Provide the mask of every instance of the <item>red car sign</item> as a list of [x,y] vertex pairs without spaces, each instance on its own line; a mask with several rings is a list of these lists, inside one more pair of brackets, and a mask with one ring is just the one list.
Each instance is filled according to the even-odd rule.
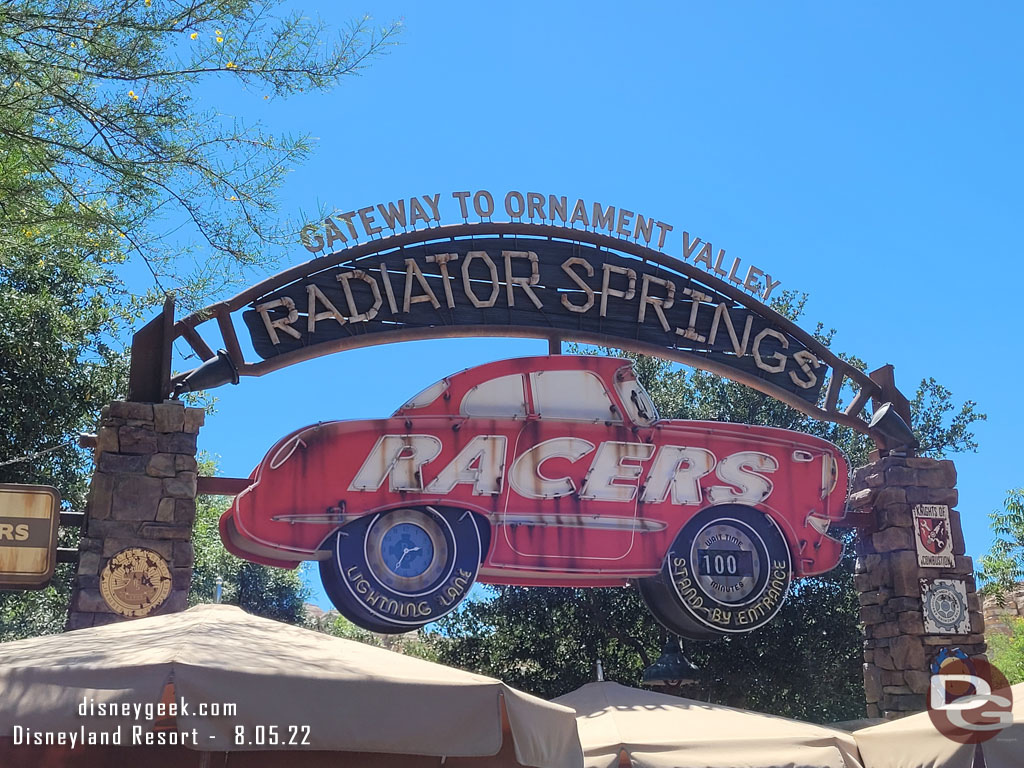
[[230,552],[259,563],[290,568],[305,560],[319,560],[324,587],[339,610],[358,625],[379,632],[404,632],[433,621],[454,609],[475,582],[546,586],[614,586],[636,580],[651,611],[666,627],[687,637],[703,638],[760,628],[778,611],[793,578],[823,573],[839,564],[843,544],[827,535],[831,525],[844,517],[848,469],[840,450],[826,440],[781,429],[726,423],[660,419],[627,360],[600,357],[554,356],[501,361],[462,371],[430,386],[386,419],[327,422],[300,429],[274,444],[221,521],[221,535]]

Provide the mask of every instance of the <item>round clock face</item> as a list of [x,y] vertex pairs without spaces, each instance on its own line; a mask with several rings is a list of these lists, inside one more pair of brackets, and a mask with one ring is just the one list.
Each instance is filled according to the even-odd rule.
[[440,524],[431,516],[420,511],[411,509],[394,511],[383,516],[372,524],[367,533],[365,544],[367,563],[373,574],[381,583],[406,595],[414,595],[426,589],[441,576],[450,559],[448,545]]
[[130,618],[146,616],[164,602],[170,593],[172,582],[171,575],[166,562],[158,553],[142,548],[129,548],[116,553],[104,567],[100,575],[100,592],[105,601],[116,613]]
[[401,523],[389,529],[383,536],[381,545],[384,563],[396,575],[407,578],[419,576],[428,568],[433,559],[433,543],[428,533],[416,523]]

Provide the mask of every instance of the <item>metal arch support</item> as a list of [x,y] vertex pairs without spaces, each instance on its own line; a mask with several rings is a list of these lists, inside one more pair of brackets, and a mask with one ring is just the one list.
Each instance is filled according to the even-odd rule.
[[[810,334],[737,287],[697,267],[637,243],[590,231],[548,225],[483,222],[445,226],[413,231],[363,243],[291,267],[247,289],[227,301],[219,302],[174,323],[171,339],[181,336],[204,361],[214,354],[195,328],[204,323],[221,337],[222,343],[242,376],[259,376],[306,360],[348,349],[402,341],[457,337],[521,337],[547,339],[553,353],[567,339],[591,344],[612,346],[683,363],[744,384],[813,417],[844,425],[873,436],[863,416],[868,402],[892,402],[904,420],[909,420],[909,405],[895,386],[890,365],[868,375],[843,361]],[[692,352],[626,337],[583,330],[516,324],[455,324],[424,327],[405,327],[382,334],[362,333],[305,346],[256,362],[246,362],[239,343],[233,314],[273,292],[331,268],[353,266],[370,256],[385,256],[415,245],[430,245],[484,237],[521,237],[520,246],[533,240],[584,244],[614,254],[624,254],[646,265],[656,265],[708,287],[792,337],[832,370],[821,404],[810,402],[745,370]],[[848,381],[858,391],[845,409],[839,406],[840,391]],[[188,373],[176,376],[164,390],[165,394]]]

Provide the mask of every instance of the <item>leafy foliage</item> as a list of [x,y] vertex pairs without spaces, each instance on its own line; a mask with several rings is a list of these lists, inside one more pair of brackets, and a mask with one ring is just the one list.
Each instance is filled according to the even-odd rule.
[[[545,697],[558,696],[594,679],[595,664],[600,658],[607,678],[628,685],[639,686],[643,670],[659,657],[667,634],[648,613],[636,589],[568,589],[499,587],[440,621],[439,660],[498,677],[513,685]],[[857,593],[853,584],[854,561],[851,531],[843,534],[848,546],[841,565],[830,573],[797,582],[775,620],[760,630],[706,642],[687,642],[686,653],[701,669],[701,682],[681,695],[820,722],[862,718],[865,710],[861,667],[863,635],[859,623]],[[853,466],[865,465],[874,446],[868,438],[851,428],[817,421],[776,400],[711,373],[687,370],[659,359],[626,353],[664,418],[738,422],[776,426],[818,435],[843,448]],[[914,401],[927,415],[913,422],[931,456],[975,447],[970,426],[981,417],[970,402],[956,409],[949,391],[928,380],[919,389]],[[806,296],[789,292],[782,295],[773,308],[795,321],[802,314]],[[817,326],[815,336],[830,346],[834,333]],[[861,360],[844,356],[852,365],[865,369]],[[613,350],[600,350],[606,354],[624,354]],[[958,413],[950,425],[947,414]]]
[[[300,569],[290,570],[259,565],[236,557],[224,548],[219,532],[219,518],[230,504],[230,499],[224,497],[200,496],[197,502],[197,510],[192,539],[195,553],[194,573],[189,596],[190,604],[215,602],[217,595],[217,579],[221,579],[221,602],[236,605],[253,614],[294,624],[306,624],[305,602],[310,592],[303,582]],[[207,459],[201,463],[202,474],[213,474],[213,463]]]
[[950,452],[976,451],[978,447],[971,430],[973,422],[986,420],[987,416],[976,411],[977,404],[972,400],[966,400],[957,411],[952,403],[952,393],[931,377],[922,380],[911,404],[914,420],[915,433],[921,442],[920,453],[942,459]]
[[989,552],[981,558],[979,575],[983,583],[981,593],[994,596],[1001,605],[1004,601],[1006,593],[1016,587],[1020,581],[1024,580],[1024,487],[1008,491],[1003,511],[996,511],[990,514],[991,526],[996,537]]
[[37,457],[34,461],[9,463],[12,458],[45,450],[61,439],[65,441],[92,426],[99,408],[115,396],[124,371],[124,361],[108,341],[117,332],[123,313],[109,304],[108,292],[114,280],[109,264],[121,260],[117,239],[78,227],[63,219],[66,205],[50,205],[42,186],[25,181],[17,156],[0,153],[0,186],[6,178],[19,180],[18,203],[49,211],[50,219],[19,229],[0,218],[0,439],[0,482],[48,483],[58,487],[66,500],[80,505],[84,494],[88,456],[71,444]]
[[[64,205],[63,220],[79,227],[125,239],[125,251],[143,258],[161,292],[187,282],[187,298],[206,295],[241,265],[257,264],[265,247],[289,239],[299,227],[279,223],[275,194],[289,169],[308,156],[310,137],[273,136],[259,127],[199,106],[198,87],[208,82],[224,88],[232,82],[267,99],[329,87],[360,70],[393,40],[398,24],[376,28],[365,18],[356,22],[332,45],[325,45],[326,27],[298,11],[275,17],[280,0],[167,0],[127,3],[116,0],[12,0],[0,9],[0,153],[17,152],[30,179],[46,186],[49,202]],[[21,178],[0,178],[0,200],[8,201],[3,214],[14,228],[32,228],[53,217],[53,205],[8,204],[20,198]],[[185,243],[169,236],[183,225],[200,244],[202,263],[183,281],[180,259]]]
[[[468,603],[458,612],[443,619],[437,643],[440,661],[503,679],[509,684],[546,698],[560,696],[594,679],[596,661],[601,660],[606,679],[639,687],[643,670],[657,659],[667,638],[665,631],[651,618],[636,588],[577,589],[497,587],[484,599]],[[848,553],[840,568],[819,578],[804,580],[791,594],[777,616],[764,629],[709,642],[687,642],[684,652],[702,670],[699,684],[682,690],[684,696],[822,722],[862,717],[864,708],[860,661],[862,636],[857,617],[857,594],[852,587],[853,555]]]
[[313,628],[330,635],[386,649],[395,652],[431,661],[438,661],[435,636],[421,629],[403,634],[379,634],[360,628],[344,617],[332,610],[319,619],[311,622]]
[[[83,509],[92,456],[76,446],[78,433],[91,430],[104,403],[124,394],[127,363],[123,350],[127,330],[165,290],[179,289],[182,305],[201,305],[226,282],[241,277],[242,269],[273,258],[272,248],[299,228],[280,223],[274,197],[285,174],[310,151],[309,137],[278,137],[200,106],[197,95],[202,83],[235,84],[275,98],[310,89],[325,89],[361,69],[391,43],[399,25],[376,29],[364,17],[327,46],[325,26],[296,11],[276,18],[279,0],[167,0],[126,3],[109,0],[11,0],[0,4],[0,482],[51,484],[59,489],[68,508]],[[0,592],[0,640],[62,630],[66,616],[73,568],[61,565],[48,589],[32,592]],[[258,612],[298,618],[289,585],[257,570],[239,570],[231,588]],[[139,258],[153,277],[153,289],[133,296],[122,280]],[[61,530],[61,544],[73,545],[77,531]],[[191,256],[203,259],[194,269],[187,264]]]
[[1004,634],[996,632],[989,633],[986,637],[988,644],[988,654],[992,664],[1004,674],[1011,685],[1024,682],[1024,618],[1008,617],[1007,622],[1010,628],[1010,634]]
[[71,564],[57,564],[52,582],[43,590],[19,591],[0,591],[0,642],[62,632],[67,618],[74,570]]
[[[121,260],[118,239],[77,227],[66,219],[66,205],[49,203],[44,185],[26,175],[23,154],[0,152],[0,187],[17,190],[16,198],[0,198],[0,483],[49,484],[59,489],[65,508],[83,509],[92,457],[76,445],[79,432],[90,431],[100,407],[117,395],[126,363],[110,342],[125,314],[108,301],[114,279],[110,267]],[[74,566],[58,565],[50,585],[41,590],[0,592],[0,641],[62,631],[66,619]],[[31,226],[14,227],[5,215],[13,202],[47,213]],[[77,529],[61,529],[60,544],[71,547],[77,541]]]

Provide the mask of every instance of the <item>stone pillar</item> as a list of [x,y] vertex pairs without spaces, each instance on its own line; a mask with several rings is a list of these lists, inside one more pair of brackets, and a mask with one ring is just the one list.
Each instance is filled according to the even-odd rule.
[[[886,457],[856,471],[849,501],[855,518],[862,520],[858,538],[855,583],[859,593],[861,619],[865,628],[864,675],[869,717],[893,718],[925,709],[930,679],[930,666],[942,648],[959,648],[971,658],[985,655],[984,623],[974,578],[972,560],[964,555],[964,540],[957,506],[956,472],[952,461],[923,458]],[[964,633],[937,634],[941,627],[925,631],[923,589],[936,579],[965,583],[967,622]],[[937,505],[949,508],[949,535],[952,542],[951,567],[920,567],[918,558],[914,509],[917,505]],[[952,613],[942,612],[944,619]]]
[[86,517],[79,548],[79,559],[67,626],[68,630],[110,623],[125,619],[107,603],[100,591],[100,575],[110,558],[128,547],[141,547],[155,552],[165,560],[171,575],[171,591],[164,601],[152,611],[153,615],[184,610],[191,581],[194,555],[191,537],[196,508],[197,475],[196,448],[198,432],[205,418],[202,408],[187,408],[176,400],[155,404],[132,402],[112,402],[103,409],[96,439],[95,468],[87,500]]

